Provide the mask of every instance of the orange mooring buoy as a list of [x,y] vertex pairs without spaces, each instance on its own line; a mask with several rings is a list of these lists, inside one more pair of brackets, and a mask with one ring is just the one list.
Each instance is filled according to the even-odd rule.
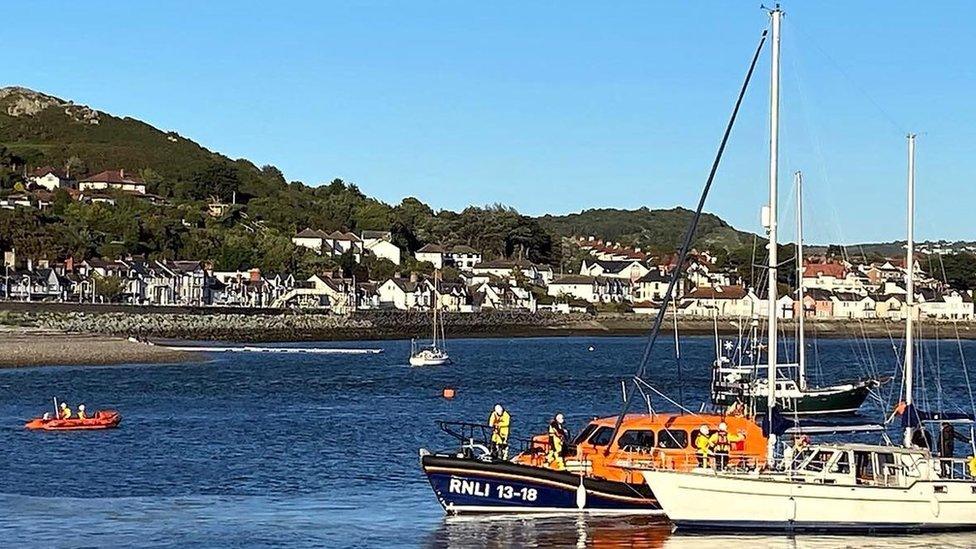
[[443,398],[448,399],[452,399],[456,396],[456,392],[454,388],[447,387],[443,389],[442,394]]

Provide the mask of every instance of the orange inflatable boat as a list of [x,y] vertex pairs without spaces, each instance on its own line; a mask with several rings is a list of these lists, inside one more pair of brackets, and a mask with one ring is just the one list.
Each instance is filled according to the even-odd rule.
[[25,424],[25,427],[30,430],[65,431],[66,430],[97,430],[117,428],[121,420],[121,416],[119,412],[114,410],[100,410],[91,417],[83,419],[74,418],[66,419],[53,419],[35,418]]

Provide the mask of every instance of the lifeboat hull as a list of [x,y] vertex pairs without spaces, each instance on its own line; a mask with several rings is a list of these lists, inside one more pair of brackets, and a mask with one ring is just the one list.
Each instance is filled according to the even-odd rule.
[[111,410],[104,410],[96,413],[93,417],[84,419],[73,418],[69,419],[53,419],[45,420],[42,418],[35,418],[25,424],[25,428],[29,430],[60,431],[91,430],[101,430],[114,428],[118,427],[121,420],[121,416],[117,411]]
[[663,511],[646,483],[635,484],[585,477],[581,489],[579,475],[566,471],[559,471],[504,461],[495,462],[445,455],[424,455],[422,459],[422,467],[439,501],[446,512],[451,515],[485,513],[617,513],[662,515]]

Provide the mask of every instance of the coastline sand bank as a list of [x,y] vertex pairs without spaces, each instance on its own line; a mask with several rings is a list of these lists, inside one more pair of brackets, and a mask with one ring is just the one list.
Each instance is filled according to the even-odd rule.
[[192,354],[129,341],[123,337],[69,333],[41,328],[0,326],[0,368],[51,365],[106,365],[136,363],[174,363],[200,359]]

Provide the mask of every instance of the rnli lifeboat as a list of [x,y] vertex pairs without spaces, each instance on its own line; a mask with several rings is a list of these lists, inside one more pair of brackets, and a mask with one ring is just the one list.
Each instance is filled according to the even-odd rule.
[[651,489],[637,469],[644,467],[690,470],[698,466],[694,442],[699,428],[704,424],[716,433],[719,424],[725,422],[733,439],[727,467],[752,469],[764,465],[767,441],[758,425],[747,417],[706,414],[627,414],[615,432],[617,416],[595,419],[588,424],[564,450],[564,467],[548,461],[548,435],[538,435],[522,443],[523,449],[511,459],[498,458],[489,451],[490,426],[455,422],[440,422],[441,429],[460,441],[460,448],[452,452],[433,453],[421,449],[421,465],[439,502],[447,514],[544,512],[549,513],[570,512],[664,514]]
[[76,418],[62,419],[53,419],[35,418],[25,424],[25,427],[30,430],[63,431],[74,430],[97,430],[117,428],[121,420],[121,416],[119,412],[114,410],[100,410],[91,417],[83,419]]

